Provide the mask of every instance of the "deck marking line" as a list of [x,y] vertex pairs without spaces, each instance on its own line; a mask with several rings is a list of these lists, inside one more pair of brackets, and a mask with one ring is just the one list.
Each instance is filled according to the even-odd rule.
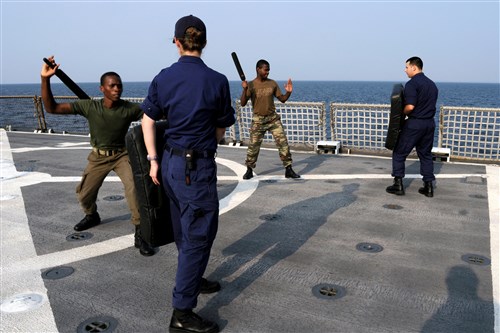
[[486,166],[486,169],[488,177],[487,185],[488,191],[488,201],[490,221],[490,241],[492,282],[493,294],[494,316],[494,331],[498,333],[500,332],[500,254],[500,167],[496,166]]
[[[259,181],[275,180],[276,181],[290,182],[304,180],[341,180],[364,179],[393,179],[393,177],[389,175],[369,174],[347,174],[319,175],[310,174],[308,175],[301,175],[300,179],[294,180],[288,179],[283,176],[272,175],[258,176],[258,175],[249,180],[241,181],[242,176],[217,176],[218,180],[227,181],[239,181],[237,188],[243,192],[254,188]],[[50,175],[42,173],[29,173],[31,181],[26,183],[22,186],[30,185],[45,182],[50,182],[54,183],[59,182],[80,182],[82,176],[59,176],[51,177]],[[458,179],[470,177],[477,177],[486,178],[486,175],[476,174],[437,174],[435,179]],[[120,178],[116,176],[109,176],[105,178],[105,182],[121,182]],[[414,174],[409,174],[404,177],[410,179],[420,179],[422,175]],[[18,179],[22,176],[28,176],[28,173],[19,173],[14,177]],[[225,160],[218,158],[217,162],[224,165],[229,160]],[[44,178],[34,179],[36,174]],[[233,162],[235,164],[239,163]]]
[[[16,295],[33,293],[43,295],[44,299],[48,300],[46,289],[40,272],[29,267],[24,267],[19,271],[13,272],[7,269],[21,258],[36,258],[36,252],[29,228],[21,187],[17,181],[2,181],[5,175],[15,176],[16,172],[8,139],[5,130],[0,130],[1,153],[0,170],[2,177],[0,184],[0,189],[2,197],[6,192],[14,198],[5,202],[0,202],[0,248],[1,252],[0,263],[0,300],[3,302]],[[38,332],[58,332],[50,302],[45,301],[40,307],[29,311],[9,313],[0,310],[0,318],[3,331],[31,332],[35,327]]]
[[[238,181],[235,189],[228,195],[220,200],[219,207],[219,215],[226,213],[246,200],[254,193],[258,186],[258,181],[252,180],[248,180],[246,181]],[[246,171],[246,166],[236,162],[230,160],[224,159],[217,157],[216,162],[221,164],[229,168],[235,173],[238,180],[241,180],[243,176]],[[219,181],[223,179],[223,177],[218,177]]]
[[14,274],[18,271],[24,271],[28,266],[30,270],[40,270],[53,267],[60,266],[104,255],[134,247],[134,237],[133,233],[128,235],[122,236],[91,244],[71,249],[28,258],[21,258],[17,261],[12,263],[8,266],[4,267],[5,271]]
[[49,150],[89,150],[91,149],[90,145],[89,147],[37,147],[31,148],[33,147],[25,148],[16,148],[12,149],[13,154],[14,153],[20,153],[36,151]]

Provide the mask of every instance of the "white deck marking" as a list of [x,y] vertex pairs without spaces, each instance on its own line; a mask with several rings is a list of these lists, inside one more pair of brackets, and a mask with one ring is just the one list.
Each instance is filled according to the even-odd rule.
[[30,147],[11,149],[12,153],[20,153],[33,151],[52,150],[89,150],[92,148],[88,146],[87,142],[86,144],[87,146],[83,147],[67,147],[67,144],[63,147]]
[[499,263],[500,257],[500,167],[496,166],[486,166],[486,170],[488,179],[487,183],[488,191],[488,201],[490,221],[490,231],[491,263],[493,296],[494,314],[495,321],[494,328],[495,332],[500,332],[500,267]]
[[[8,139],[5,131],[0,129],[0,139],[1,147],[0,172],[1,176],[0,185],[1,196],[12,199],[0,201],[0,242],[1,255],[0,292],[2,303],[15,295],[30,293],[41,294],[47,301],[47,292],[39,269],[28,266],[16,267],[15,263],[24,260],[37,257],[36,252],[29,228],[21,187],[23,178],[29,177],[28,173],[18,173],[15,169]],[[33,310],[15,313],[0,312],[2,331],[11,332],[31,332],[35,330],[39,332],[58,332],[50,302],[45,301],[40,307]]]

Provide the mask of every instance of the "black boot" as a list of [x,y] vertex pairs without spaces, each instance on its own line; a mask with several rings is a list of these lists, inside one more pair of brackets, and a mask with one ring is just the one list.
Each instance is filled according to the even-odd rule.
[[404,195],[405,193],[403,185],[403,181],[402,177],[395,177],[394,180],[394,184],[386,188],[386,192],[393,194],[400,195]]
[[96,211],[95,213],[87,215],[77,224],[74,226],[74,230],[79,231],[83,231],[98,225],[101,221],[99,214]]
[[286,167],[285,176],[287,178],[294,178],[292,179],[300,178],[300,175],[296,174],[292,168],[292,166],[290,165]]
[[253,178],[253,169],[249,167],[247,167],[247,171],[246,172],[243,176],[243,179],[247,180]]
[[433,197],[433,186],[432,181],[426,181],[428,182],[424,182],[424,187],[419,188],[418,192],[421,194],[425,195],[427,197]]
[[141,255],[146,256],[151,256],[155,254],[156,253],[154,248],[150,246],[147,242],[143,240],[141,234],[139,225],[135,225],[135,234],[134,236],[135,240],[134,244],[136,248],[139,248],[139,251]]
[[170,333],[219,333],[219,328],[217,324],[213,322],[206,320],[202,318],[191,310],[182,310],[174,309],[171,319],[169,330]]

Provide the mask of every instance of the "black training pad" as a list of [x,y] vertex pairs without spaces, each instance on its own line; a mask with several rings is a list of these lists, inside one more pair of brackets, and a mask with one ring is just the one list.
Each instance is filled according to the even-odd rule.
[[403,114],[404,104],[404,89],[402,84],[395,84],[392,91],[391,98],[391,109],[389,122],[386,139],[385,146],[388,149],[393,150],[395,147],[405,119],[405,115]]
[[[165,193],[162,185],[155,185],[149,175],[149,170],[150,164],[147,158],[147,150],[144,143],[142,128],[140,125],[132,128],[128,133],[126,137],[126,145],[128,152],[133,173],[141,219],[141,232],[143,240],[147,242],[154,247],[165,245],[173,242],[173,233],[170,212],[170,202],[168,197]],[[167,125],[167,121],[161,121],[156,123],[156,143],[158,155],[160,160],[163,149],[163,134]]]

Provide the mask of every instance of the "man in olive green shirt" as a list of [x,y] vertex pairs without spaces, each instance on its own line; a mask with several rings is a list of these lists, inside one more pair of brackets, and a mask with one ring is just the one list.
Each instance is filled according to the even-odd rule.
[[100,224],[101,220],[97,210],[96,203],[98,192],[108,174],[113,171],[119,176],[124,185],[126,198],[131,214],[131,221],[135,228],[135,247],[139,248],[141,254],[147,256],[155,255],[155,251],[149,244],[142,239],[140,232],[140,216],[133,179],[133,175],[125,145],[125,137],[132,122],[142,119],[143,112],[138,104],[129,102],[121,99],[123,88],[121,78],[117,73],[111,72],[104,73],[101,77],[100,89],[103,94],[103,98],[99,100],[81,100],[71,103],[57,103],[53,96],[50,85],[50,80],[59,66],[55,64],[54,57],[50,57],[49,61],[56,65],[53,69],[44,63],[41,72],[41,92],[44,105],[47,112],[55,114],[78,114],[84,116],[88,120],[92,150],[88,157],[88,163],[83,173],[82,178],[76,189],[77,197],[86,216],[73,228],[77,231],[83,231]]
[[292,159],[286,135],[281,120],[280,115],[276,112],[276,108],[274,102],[274,96],[282,103],[286,102],[292,93],[293,87],[291,79],[285,84],[286,93],[282,94],[281,90],[276,82],[268,78],[270,70],[270,66],[268,62],[262,59],[257,62],[256,67],[257,77],[248,83],[245,81],[242,82],[241,106],[245,106],[249,100],[251,100],[253,109],[253,116],[250,129],[250,139],[247,151],[247,157],[245,162],[247,170],[242,179],[251,179],[253,176],[253,170],[256,166],[257,161],[264,135],[268,130],[272,134],[278,147],[279,155],[285,169],[285,178],[300,178],[300,175],[296,174],[292,168]]

